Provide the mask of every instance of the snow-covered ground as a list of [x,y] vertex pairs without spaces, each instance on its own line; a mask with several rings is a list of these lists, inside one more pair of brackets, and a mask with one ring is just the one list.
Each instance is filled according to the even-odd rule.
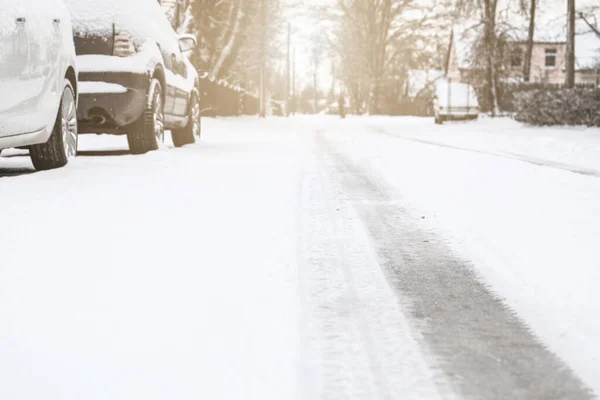
[[[346,122],[348,136],[343,139],[346,152],[356,161],[369,164],[395,188],[414,213],[422,214],[434,230],[439,231],[455,250],[472,263],[476,272],[509,306],[521,316],[548,347],[568,363],[600,394],[600,348],[596,345],[600,332],[600,324],[593,316],[600,313],[599,285],[600,281],[600,159],[600,130],[579,128],[530,128],[509,120],[483,120],[477,123],[457,123],[435,128],[429,119],[400,119],[380,118]],[[374,134],[363,134],[370,129]]]
[[[65,169],[32,174],[30,160],[19,151],[6,151],[0,159],[0,206],[3,210],[0,255],[0,399],[201,399],[388,399],[491,398],[512,391],[511,382],[522,382],[510,398],[542,398],[527,375],[500,381],[495,392],[468,376],[485,377],[486,365],[471,364],[449,375],[453,360],[438,349],[462,344],[455,338],[430,338],[435,326],[432,315],[420,315],[429,289],[449,295],[448,304],[468,305],[473,321],[481,320],[482,332],[462,332],[466,338],[501,342],[505,331],[488,332],[486,326],[506,327],[502,311],[490,315],[488,287],[518,319],[538,341],[572,370],[577,378],[565,378],[566,398],[587,398],[577,381],[600,394],[600,350],[594,340],[599,337],[600,237],[600,131],[593,129],[533,129],[506,120],[436,126],[431,119],[301,117],[261,121],[251,118],[204,121],[204,142],[178,150],[167,144],[159,151],[143,156],[128,156],[124,137],[82,136],[80,157]],[[410,271],[393,278],[394,268],[427,259],[427,251],[442,252],[449,265],[467,265],[481,283],[470,303],[462,287],[431,281],[431,287],[402,292]],[[517,364],[515,349],[505,348],[506,358],[495,363],[498,372]],[[527,336],[520,347],[535,347]],[[543,350],[531,350],[539,360]]]

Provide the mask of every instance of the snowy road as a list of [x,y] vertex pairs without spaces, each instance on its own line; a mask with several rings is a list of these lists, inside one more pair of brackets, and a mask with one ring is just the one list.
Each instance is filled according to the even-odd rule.
[[600,137],[593,131],[524,129],[508,121],[434,126],[431,120],[404,118],[298,118],[290,120],[206,120],[204,142],[184,149],[165,148],[140,158],[127,155],[122,137],[83,137],[82,155],[68,169],[32,174],[28,159],[13,151],[0,158],[0,206],[3,210],[0,257],[0,399],[166,399],[589,399],[600,393],[599,301],[600,225]]

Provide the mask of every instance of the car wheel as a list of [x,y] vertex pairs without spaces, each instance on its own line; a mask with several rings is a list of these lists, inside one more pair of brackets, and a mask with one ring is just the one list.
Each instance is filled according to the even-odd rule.
[[65,80],[63,92],[55,124],[49,140],[46,143],[30,146],[30,156],[34,166],[38,170],[48,170],[62,167],[66,165],[70,159],[76,156],[78,143],[78,136],[76,106],[75,96],[73,87],[69,81]]
[[160,82],[156,79],[152,79],[148,95],[146,107],[141,117],[133,125],[127,136],[129,147],[132,154],[144,154],[150,151],[157,150],[159,141],[162,141],[164,136],[164,111],[162,89]]
[[172,131],[172,137],[175,147],[180,147],[189,144],[191,144],[200,139],[201,135],[201,113],[200,102],[197,93],[193,93],[191,97],[188,113],[189,120],[187,126],[184,128]]
[[443,124],[443,120],[441,116],[435,115],[434,119],[435,123],[435,124],[439,125]]

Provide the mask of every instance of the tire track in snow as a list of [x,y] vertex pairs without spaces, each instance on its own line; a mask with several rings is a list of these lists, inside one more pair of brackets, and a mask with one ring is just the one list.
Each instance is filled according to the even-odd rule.
[[340,196],[330,184],[323,158],[312,137],[304,136],[302,141],[307,155],[299,185],[300,198],[296,224],[301,230],[298,237],[298,267],[300,300],[302,311],[300,326],[300,344],[301,366],[299,370],[299,381],[302,398],[319,399],[436,399],[440,398],[432,377],[413,338],[407,335],[406,323],[402,320],[394,295],[376,262],[376,258],[368,244],[368,237],[356,219],[346,213],[352,208],[339,202]]
[[399,195],[376,179],[372,172],[354,163],[321,135],[317,141],[333,161],[332,174],[337,176],[349,202],[353,203],[370,235],[381,265],[390,283],[395,289],[404,308],[409,311],[412,329],[418,333],[414,337],[421,337],[425,352],[449,380],[456,392],[469,399],[589,399],[594,397],[590,390],[563,362],[544,346],[518,317],[480,281],[467,262],[459,259],[433,234],[422,229],[417,219],[401,205]]

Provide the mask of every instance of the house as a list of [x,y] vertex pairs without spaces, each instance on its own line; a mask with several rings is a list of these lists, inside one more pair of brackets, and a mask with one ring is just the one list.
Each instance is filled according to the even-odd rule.
[[[552,29],[552,24],[541,24],[535,32],[531,63],[530,81],[539,83],[560,84],[565,83],[566,73],[566,52],[567,48],[563,20],[559,20]],[[457,25],[452,29],[448,51],[446,57],[445,69],[446,77],[452,81],[477,84],[482,78],[483,69],[481,64],[476,63],[477,44],[481,36],[481,25],[464,23]],[[576,84],[600,84],[600,39],[581,22],[578,22],[575,51],[576,63]],[[502,32],[502,45],[498,48],[503,61],[499,73],[502,81],[515,82],[523,81],[524,74],[523,70],[527,44],[526,39],[527,34],[526,29],[520,29],[512,27]]]

